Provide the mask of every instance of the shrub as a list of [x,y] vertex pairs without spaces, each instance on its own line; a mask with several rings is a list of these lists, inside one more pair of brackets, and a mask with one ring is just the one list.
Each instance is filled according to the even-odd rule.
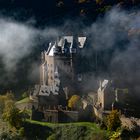
[[109,139],[112,140],[119,140],[119,139],[121,136],[121,130],[120,130],[113,132],[113,133],[110,137]]
[[112,110],[110,114],[107,116],[106,121],[106,125],[108,130],[115,131],[121,126],[120,114],[119,113],[117,110]]
[[22,123],[23,119],[22,121],[22,116],[23,116],[19,109],[17,108],[13,105],[10,107],[9,104],[11,103],[8,103],[5,108],[4,111],[3,115],[2,116],[3,120],[4,120],[8,122],[10,126],[17,128],[17,129],[21,127]]
[[69,99],[68,103],[68,107],[75,110],[82,108],[82,104],[80,96],[76,95],[74,95]]

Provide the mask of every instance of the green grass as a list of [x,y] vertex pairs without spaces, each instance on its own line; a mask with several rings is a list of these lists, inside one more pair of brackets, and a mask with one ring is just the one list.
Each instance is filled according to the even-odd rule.
[[[98,140],[104,140],[108,139],[109,135],[110,135],[108,131],[104,130],[101,130],[99,126],[97,124],[90,122],[85,122],[67,123],[54,123],[42,122],[30,120],[27,120],[27,124],[28,123],[32,126],[36,126],[36,128],[39,128],[37,132],[36,133],[43,127],[44,135],[46,132],[47,137],[47,139],[51,140]],[[34,132],[34,130],[30,130],[32,131],[33,134]],[[28,127],[29,129],[29,126]],[[46,131],[45,130],[46,128]],[[58,138],[59,136],[59,139]]]
[[97,124],[90,122],[81,122],[67,123],[53,123],[43,122],[31,120],[28,120],[26,121],[34,124],[39,124],[43,126],[53,127],[58,126],[67,126],[71,125],[76,126],[82,126],[91,127],[89,128],[100,130],[100,129],[97,125]]
[[16,104],[19,104],[32,102],[33,101],[28,98],[30,97],[27,97],[23,99],[16,102]]
[[37,124],[43,126],[54,127],[59,124],[45,122],[36,121],[27,119],[26,121],[32,124]]

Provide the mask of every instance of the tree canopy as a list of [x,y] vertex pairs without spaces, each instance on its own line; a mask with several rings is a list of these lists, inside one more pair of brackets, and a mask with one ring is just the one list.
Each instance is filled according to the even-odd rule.
[[121,125],[120,115],[118,111],[116,110],[112,110],[110,114],[108,115],[106,119],[106,123],[108,130],[114,131],[118,130],[116,129],[119,128]]
[[77,110],[81,108],[82,108],[82,106],[81,97],[77,95],[74,95],[69,99],[68,103],[68,107],[72,109]]

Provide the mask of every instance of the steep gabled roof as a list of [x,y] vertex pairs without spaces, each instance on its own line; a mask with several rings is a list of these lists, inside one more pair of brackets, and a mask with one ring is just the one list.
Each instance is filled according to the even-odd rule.
[[55,47],[62,47],[63,48],[66,44],[67,43],[68,43],[67,47],[74,48],[72,47],[77,48],[75,47],[83,48],[85,44],[86,40],[86,37],[78,37],[76,43],[77,43],[75,46],[74,41],[74,36],[64,36],[59,39],[61,40],[56,41],[54,44],[50,43],[49,44],[48,50],[47,50],[46,54],[49,56],[54,56],[54,51]]
[[79,47],[79,48],[83,48],[84,46],[86,41],[86,37],[78,37]]

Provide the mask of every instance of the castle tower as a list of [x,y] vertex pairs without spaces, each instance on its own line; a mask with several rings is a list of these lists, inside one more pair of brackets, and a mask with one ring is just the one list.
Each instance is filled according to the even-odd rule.
[[41,66],[41,75],[40,73],[41,79],[41,84],[49,86],[54,87],[54,85],[60,85],[60,80],[63,87],[63,88],[68,87],[71,89],[76,87],[75,83],[78,83],[78,73],[76,73],[75,68],[77,60],[76,58],[78,53],[77,52],[83,48],[86,40],[86,37],[79,37],[75,39],[74,38],[73,36],[63,36],[53,44],[49,42],[49,46],[47,52],[44,52],[44,54],[41,58],[45,61],[44,62]]
[[111,87],[112,83],[111,81],[107,80],[102,80],[104,81],[100,81],[100,85],[98,91],[98,101],[97,101],[100,108],[102,108],[104,110],[108,110],[112,108],[112,102],[116,101],[115,100],[115,93],[114,88]]

